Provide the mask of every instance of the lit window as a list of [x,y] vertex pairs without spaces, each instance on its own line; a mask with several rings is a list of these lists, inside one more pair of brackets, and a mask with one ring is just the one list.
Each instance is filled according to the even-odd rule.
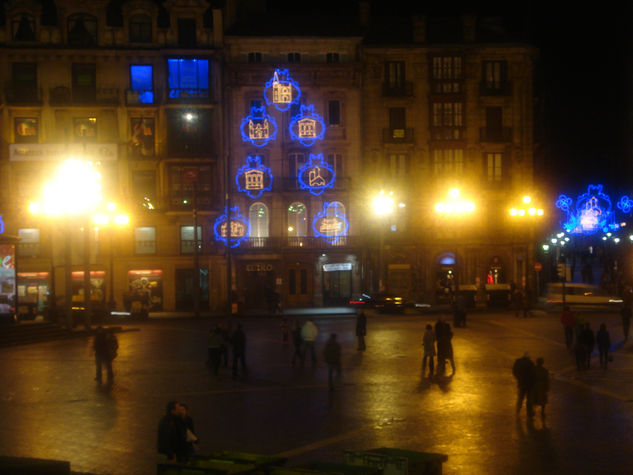
[[303,237],[307,236],[308,227],[307,208],[302,202],[293,202],[288,208],[288,237]]
[[134,234],[135,254],[156,254],[156,227],[136,227]]
[[[196,236],[194,236],[194,226],[181,226],[180,231],[180,240],[181,254],[193,254],[195,249]],[[197,232],[198,252],[201,253],[202,251],[202,244],[203,240],[202,235],[202,226],[197,226]]]
[[501,182],[503,175],[503,171],[502,167],[503,155],[502,153],[487,153],[487,180],[490,182]]
[[22,228],[18,230],[18,235],[20,239],[17,246],[18,256],[23,257],[28,257],[26,256],[35,257],[40,255],[40,230],[36,228]]
[[435,175],[452,175],[463,172],[463,149],[433,149],[434,171]]
[[461,92],[462,71],[462,57],[446,56],[448,57],[434,57],[432,60],[432,67],[433,93],[457,93]]
[[205,59],[168,59],[168,74],[169,98],[208,98],[209,94],[209,61]]
[[153,65],[130,65],[130,84],[133,95],[139,104],[154,104],[153,78]]
[[269,220],[268,209],[266,205],[260,202],[256,202],[250,206],[249,211],[250,237],[253,238],[267,238],[269,235]]

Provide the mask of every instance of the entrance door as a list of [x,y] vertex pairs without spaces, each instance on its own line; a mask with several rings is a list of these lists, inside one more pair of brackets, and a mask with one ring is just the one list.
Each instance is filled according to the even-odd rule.
[[337,270],[335,271],[324,271],[323,274],[323,289],[324,305],[345,305],[351,297],[352,283],[352,274],[351,270]]
[[312,304],[312,275],[307,266],[302,265],[300,266],[296,266],[288,269],[287,279],[288,283],[287,301],[286,304],[289,307],[307,306]]
[[[175,278],[176,279],[175,286],[175,305],[177,310],[194,310],[194,273],[193,269],[176,269]],[[199,269],[200,287],[200,309],[205,310],[209,308],[209,296],[208,269]]]
[[274,292],[275,286],[275,276],[273,271],[267,270],[250,270],[245,272],[244,293],[244,304],[247,309],[254,310],[269,311],[271,298]]

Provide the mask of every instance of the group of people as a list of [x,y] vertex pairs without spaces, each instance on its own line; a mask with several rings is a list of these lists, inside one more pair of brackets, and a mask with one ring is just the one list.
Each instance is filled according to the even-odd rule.
[[[598,332],[594,335],[589,322],[585,322],[583,319],[572,312],[569,306],[565,306],[560,319],[564,329],[565,339],[566,345],[568,350],[574,353],[578,370],[586,370],[590,368],[591,364],[591,358],[595,347],[597,344],[599,355],[600,367],[606,369],[609,361],[611,361],[610,351],[611,347],[611,339],[605,323],[601,324]],[[628,332],[628,327],[625,328],[625,339]]]
[[[450,364],[452,369],[452,376],[455,372],[455,366],[453,354],[452,341],[453,333],[450,324],[444,321],[444,317],[440,316],[437,321],[434,329],[431,324],[427,324],[422,342],[424,349],[422,367],[422,376],[426,376],[426,367],[428,361],[429,370],[428,377],[431,378],[435,375],[440,376],[444,376],[447,360]],[[434,373],[435,368],[434,361],[437,356],[437,373]]]
[[198,443],[199,441],[194,429],[193,420],[189,414],[188,406],[184,403],[176,401],[171,401],[167,403],[166,414],[161,418],[158,428],[158,452],[164,455],[169,463],[185,463],[193,455],[198,451]]
[[538,357],[535,365],[531,359],[527,351],[522,357],[515,360],[512,370],[513,375],[517,382],[517,387],[518,393],[516,407],[517,414],[519,414],[523,405],[523,401],[526,400],[526,410],[529,418],[534,417],[534,406],[541,406],[541,417],[545,418],[545,408],[548,399],[549,385],[549,372],[544,366],[544,358]]
[[238,375],[238,368],[241,367],[242,374],[247,374],[247,369],[245,361],[246,337],[240,323],[232,333],[225,325],[219,324],[214,328],[210,330],[207,343],[208,357],[207,364],[213,371],[215,375],[218,375],[220,366],[228,367],[229,351],[229,345],[232,351],[232,373],[234,380]]

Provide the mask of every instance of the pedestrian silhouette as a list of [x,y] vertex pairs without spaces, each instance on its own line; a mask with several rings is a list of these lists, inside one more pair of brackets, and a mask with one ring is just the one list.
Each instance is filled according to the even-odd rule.
[[216,326],[215,328],[210,330],[209,333],[207,343],[208,360],[207,363],[212,370],[215,375],[217,375],[219,369],[222,351],[223,339],[220,326]]
[[113,385],[113,372],[112,361],[117,357],[118,344],[117,337],[110,331],[106,331],[102,326],[97,327],[93,342],[93,348],[95,355],[96,375],[95,379],[98,384],[102,384],[102,367],[105,366],[107,373],[107,385]]
[[301,327],[298,321],[294,319],[291,334],[294,347],[294,352],[292,358],[292,365],[294,368],[297,358],[303,367],[304,356],[302,351],[303,349],[303,340],[301,334]]
[[598,332],[596,336],[597,346],[598,344],[600,366],[606,370],[610,358],[609,353],[611,345],[610,337],[609,333],[606,328],[606,324],[602,323]]
[[514,376],[517,381],[517,391],[518,389],[516,408],[516,413],[519,414],[523,404],[523,400],[526,399],[526,408],[528,417],[533,417],[533,390],[535,378],[535,367],[527,352],[525,352],[523,356],[515,361],[512,370]]
[[536,362],[536,366],[534,370],[533,404],[535,406],[541,406],[541,417],[545,418],[545,407],[548,401],[549,383],[549,371],[544,366],[544,358],[538,357]]
[[340,377],[341,371],[341,346],[337,341],[337,337],[336,333],[331,333],[330,337],[326,343],[324,350],[324,358],[328,366],[328,386],[330,391],[334,390],[333,379],[333,373],[336,372],[337,377]]
[[241,324],[238,324],[236,329],[231,336],[230,341],[232,348],[233,362],[232,367],[233,379],[237,378],[238,370],[238,366],[241,362],[242,375],[247,374],[247,367],[245,362],[245,358],[246,336],[242,329]]
[[303,341],[304,347],[304,355],[302,361],[302,367],[304,361],[309,351],[311,358],[312,366],[315,366],[317,361],[315,349],[315,344],[318,334],[318,329],[315,324],[311,320],[307,320],[303,326],[301,330],[301,336]]
[[366,327],[366,316],[363,310],[359,309],[357,312],[356,325],[356,334],[358,342],[358,346],[357,351],[365,351],[366,347],[365,343]]
[[187,457],[186,427],[183,418],[183,409],[180,403],[176,401],[171,401],[167,404],[166,413],[161,419],[158,426],[158,452],[166,456],[168,463],[186,463]]
[[560,319],[562,325],[563,325],[565,337],[566,346],[568,350],[571,350],[573,346],[573,340],[574,328],[576,325],[576,318],[574,314],[571,310],[569,306],[565,306]]
[[595,337],[593,332],[590,327],[590,323],[586,322],[584,328],[580,334],[580,338],[583,347],[585,360],[585,364],[584,365],[585,369],[589,369],[591,360],[592,353],[595,345]]
[[626,341],[628,340],[631,318],[632,313],[631,306],[625,303],[620,311],[622,319],[622,328],[625,340]]
[[435,345],[435,335],[433,331],[433,327],[427,323],[425,332],[423,338],[423,342],[424,352],[422,366],[422,377],[425,376],[427,360],[429,364],[429,372],[428,377],[432,379],[434,372],[434,359],[436,354]]

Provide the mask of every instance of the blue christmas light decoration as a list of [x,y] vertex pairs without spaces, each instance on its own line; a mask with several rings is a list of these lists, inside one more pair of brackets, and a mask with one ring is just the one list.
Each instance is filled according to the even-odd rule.
[[337,202],[328,203],[324,201],[323,210],[318,213],[314,216],[312,225],[315,236],[321,238],[332,245],[342,236],[346,236],[349,229],[349,223],[345,215],[341,210]]
[[326,128],[323,118],[314,112],[314,105],[305,106],[301,105],[299,114],[291,118],[289,129],[291,140],[296,140],[306,147],[310,147],[318,140],[323,140]]
[[289,109],[292,104],[298,104],[301,96],[301,91],[299,85],[290,75],[288,69],[275,69],[273,76],[265,85],[264,93],[266,104],[275,106],[280,111],[285,111]]
[[[230,216],[226,207],[223,214],[216,218],[213,229],[214,230],[215,240],[224,243],[226,246],[228,241],[228,245],[232,248],[238,247],[243,241],[248,239],[250,230],[248,220],[242,216],[238,206],[235,206],[230,209]],[[227,231],[229,223],[229,215],[230,217],[230,229],[231,227],[230,237]]]
[[239,192],[243,192],[253,199],[260,197],[264,191],[272,191],[273,177],[271,169],[262,164],[260,156],[248,156],[246,164],[238,169],[235,177],[235,181]]
[[578,197],[574,206],[573,199],[563,194],[561,194],[556,202],[556,207],[566,213],[566,221],[560,223],[566,232],[573,234],[581,234],[590,235],[600,231],[607,232],[618,229],[619,227],[615,220],[615,213],[612,209],[612,205],[610,197],[604,193],[602,185],[589,185],[587,192]]
[[0,216],[0,234],[3,234],[5,230],[5,225],[2,216]]
[[271,116],[267,114],[265,106],[259,107],[253,106],[249,115],[242,119],[240,129],[243,141],[248,142],[257,147],[261,147],[276,139],[277,131],[277,125],[275,119]]
[[617,208],[621,210],[622,212],[626,214],[630,214],[633,209],[633,199],[632,199],[625,195],[621,197],[617,204]]
[[322,194],[325,190],[334,186],[335,178],[335,170],[323,158],[323,154],[314,155],[309,153],[309,161],[299,168],[297,175],[298,182],[301,189],[307,190],[313,195],[318,196]]

